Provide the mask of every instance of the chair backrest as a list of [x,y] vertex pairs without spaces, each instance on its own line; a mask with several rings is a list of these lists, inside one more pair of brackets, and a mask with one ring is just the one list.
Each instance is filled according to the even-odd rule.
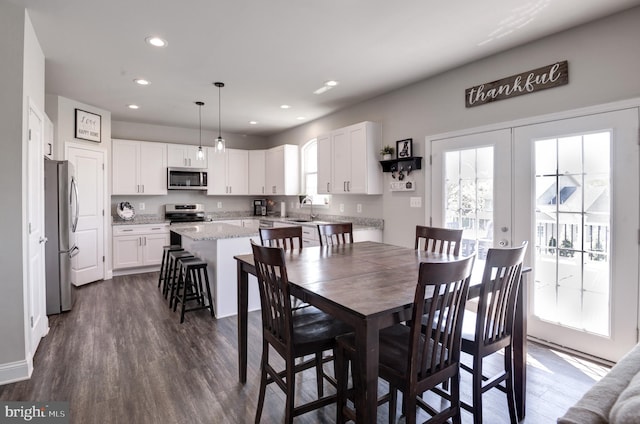
[[303,245],[302,238],[302,226],[293,226],[291,227],[261,228],[259,230],[261,242],[262,246],[281,247],[285,250],[302,249]]
[[[469,285],[475,256],[470,256],[459,260],[449,262],[427,263],[421,263],[414,301],[412,316],[412,323],[432,323],[432,325],[412,325],[411,330],[411,343],[408,360],[409,366],[409,375],[417,375],[419,381],[437,372],[443,371],[451,376],[457,373],[460,356],[463,314],[465,305],[468,295]],[[425,311],[425,301],[429,301]]]
[[[421,248],[426,251],[449,254],[456,255],[460,255],[460,251],[463,229],[452,229],[433,227],[431,227],[416,225],[415,245],[415,249]],[[425,243],[421,243],[423,239]]]
[[330,224],[317,224],[320,244],[321,246],[325,245],[340,244],[353,243],[353,227],[352,223],[334,223]]
[[284,249],[277,247],[259,246],[251,240],[260,296],[262,314],[263,336],[268,341],[282,354],[286,354],[286,349],[291,349],[291,337],[292,333],[290,292],[284,256]]
[[476,341],[475,345],[485,349],[494,344],[494,351],[510,343],[514,323],[517,294],[520,284],[523,262],[528,242],[524,242],[520,247],[495,249],[488,249],[480,292],[476,322]]

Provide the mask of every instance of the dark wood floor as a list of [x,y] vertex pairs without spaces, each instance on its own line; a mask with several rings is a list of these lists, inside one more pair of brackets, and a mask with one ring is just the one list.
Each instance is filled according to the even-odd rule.
[[[214,320],[204,311],[188,313],[184,324],[179,324],[179,315],[171,312],[156,287],[157,272],[116,278],[76,289],[76,301],[72,312],[50,317],[50,332],[42,341],[34,359],[34,371],[31,380],[0,386],[0,401],[69,401],[72,423],[253,423],[258,394],[261,335],[259,313],[251,313],[249,321],[249,361],[247,385],[239,384],[237,378],[236,317]],[[606,368],[530,343],[529,348],[526,424],[552,423],[605,372]],[[497,424],[509,422],[504,395],[494,390],[485,395],[485,423]],[[262,423],[282,422],[284,396],[278,387],[269,387]],[[295,419],[299,423],[330,423],[335,421],[335,407],[331,405]],[[298,381],[298,399],[315,396],[315,379],[310,371]],[[386,422],[388,409],[383,405],[379,410],[379,422]],[[464,398],[469,399],[469,380],[463,379]],[[463,411],[463,423],[472,423],[471,415]]]

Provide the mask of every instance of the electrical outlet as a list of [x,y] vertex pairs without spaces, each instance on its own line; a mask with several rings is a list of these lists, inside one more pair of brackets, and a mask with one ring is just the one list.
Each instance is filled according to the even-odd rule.
[[220,202],[217,202],[217,208],[220,209],[222,208],[222,202],[218,201]]
[[294,203],[296,202],[291,201],[290,204],[289,209],[293,209],[294,207]]
[[300,203],[295,202],[296,208],[296,209],[300,209],[300,205],[301,207]]
[[138,204],[138,210],[141,211],[145,210],[146,205],[144,204],[146,203],[142,202]]
[[339,208],[340,212],[344,212],[344,204],[340,203],[342,204],[339,204]]
[[410,207],[415,208],[420,208],[422,204],[422,198],[420,197],[410,197]]
[[357,204],[356,211],[357,209],[357,213],[362,213],[362,204]]

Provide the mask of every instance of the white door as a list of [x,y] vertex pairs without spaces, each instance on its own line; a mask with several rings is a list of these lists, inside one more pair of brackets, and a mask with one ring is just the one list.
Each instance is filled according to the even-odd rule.
[[530,240],[530,261],[533,265],[529,299],[529,335],[615,362],[637,342],[638,312],[638,273],[639,183],[638,109],[625,110],[514,128],[514,135],[516,236]]
[[73,164],[75,171],[75,178],[77,182],[79,205],[79,216],[75,236],[75,242],[79,249],[79,253],[72,260],[72,283],[77,286],[103,279],[105,275],[104,250],[104,181],[105,176],[104,169],[104,152],[100,150],[95,150],[79,145],[67,145],[67,159]]
[[35,353],[40,340],[48,332],[48,320],[46,314],[45,254],[44,249],[45,238],[44,225],[44,179],[43,132],[44,118],[34,105],[30,104],[28,127],[28,171],[27,181],[28,245],[28,268],[27,272],[28,296],[28,316],[30,332],[29,337],[30,346],[29,350],[31,354]]
[[487,248],[510,245],[512,241],[511,188],[511,129],[504,129],[456,137],[440,139],[431,139],[431,153],[432,157],[430,214],[427,221],[427,225],[439,227],[464,229],[461,254],[469,254],[477,250],[479,260],[485,259]]

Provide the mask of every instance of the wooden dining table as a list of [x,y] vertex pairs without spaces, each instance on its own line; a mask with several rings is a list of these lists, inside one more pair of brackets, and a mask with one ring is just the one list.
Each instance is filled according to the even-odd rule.
[[[376,242],[361,242],[352,244],[311,247],[284,252],[291,291],[293,295],[349,324],[354,330],[357,355],[364,384],[363,390],[356,392],[355,404],[358,424],[376,422],[377,406],[379,334],[380,329],[410,319],[420,263],[450,261],[459,257],[428,252]],[[526,287],[521,283],[518,295],[513,345],[514,353],[514,374],[517,412],[520,420],[524,418],[525,412],[526,374]],[[237,261],[239,381],[245,384],[247,375],[248,275],[256,275],[253,254],[233,256]],[[476,260],[468,298],[479,297],[483,265]]]

